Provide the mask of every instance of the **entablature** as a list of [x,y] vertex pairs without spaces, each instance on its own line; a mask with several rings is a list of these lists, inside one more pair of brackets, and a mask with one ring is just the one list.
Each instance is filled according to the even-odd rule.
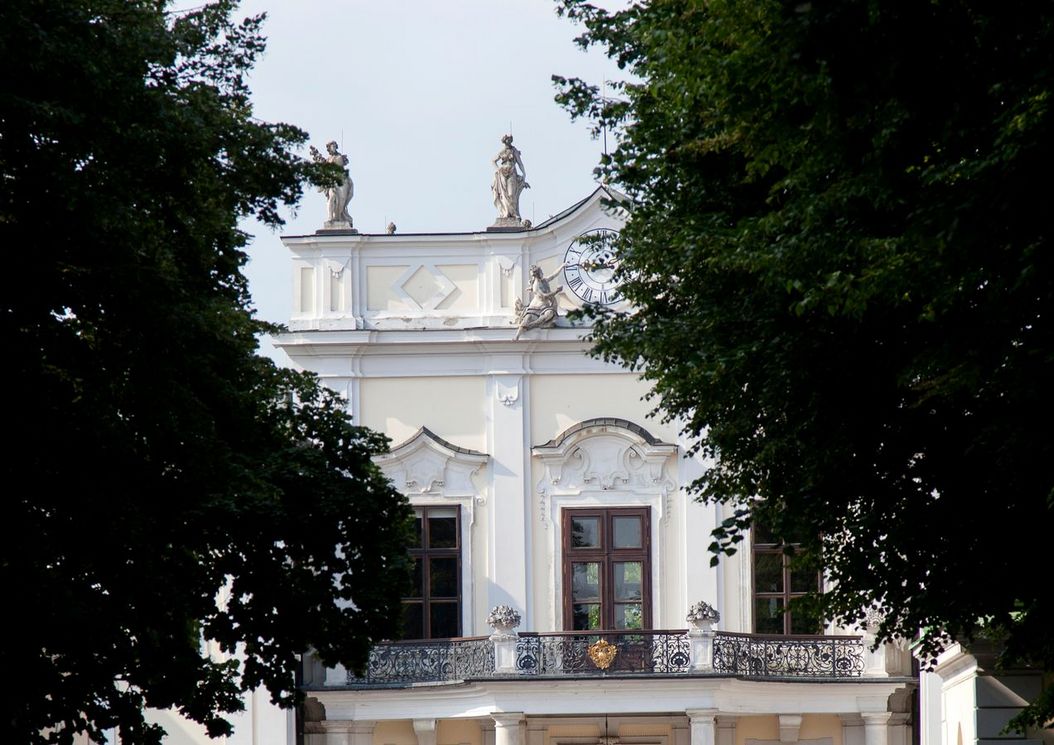
[[[575,206],[535,228],[494,232],[372,235],[347,233],[288,236],[281,239],[293,255],[294,305],[290,326],[295,330],[320,329],[414,329],[429,330],[487,328],[515,330],[518,322],[516,306],[530,281],[530,266],[537,264],[547,272],[559,271],[569,246],[588,231],[620,229],[627,215],[604,206],[604,200],[614,195],[601,186],[594,193]],[[564,310],[581,306],[582,300],[570,291],[558,301]]]
[[560,680],[545,679],[493,680],[422,685],[379,690],[315,689],[309,693],[324,705],[327,719],[474,718],[502,711],[518,711],[528,716],[551,715],[601,715],[614,711],[641,714],[660,714],[706,708],[722,714],[747,715],[784,714],[860,714],[886,712],[890,696],[916,683],[912,678],[857,679],[851,682],[779,681],[746,680],[714,674],[674,678],[615,678]]

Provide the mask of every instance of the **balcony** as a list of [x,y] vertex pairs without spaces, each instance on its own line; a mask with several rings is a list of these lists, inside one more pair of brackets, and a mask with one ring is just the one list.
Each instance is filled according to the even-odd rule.
[[635,630],[575,632],[498,634],[493,636],[436,640],[384,642],[373,647],[366,672],[361,678],[349,673],[344,684],[350,688],[400,687],[415,684],[491,679],[545,679],[714,676],[775,680],[843,680],[863,677],[865,666],[865,647],[861,636],[770,636],[694,630]]

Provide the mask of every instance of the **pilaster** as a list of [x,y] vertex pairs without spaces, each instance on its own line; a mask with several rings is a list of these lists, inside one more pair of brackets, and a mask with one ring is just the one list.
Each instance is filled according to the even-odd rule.
[[892,716],[891,712],[865,712],[860,714],[863,720],[864,738],[864,745],[889,745],[889,723]]
[[508,605],[523,611],[523,628],[533,628],[533,610],[529,601],[528,585],[527,542],[530,525],[527,519],[530,493],[528,472],[530,448],[526,433],[527,425],[527,379],[524,374],[493,375],[488,382],[489,420],[487,424],[487,450],[492,459],[491,477],[492,487],[488,506],[489,530],[488,574],[490,578],[487,606]]
[[436,745],[436,719],[415,719],[411,721],[418,745]]
[[521,712],[503,712],[491,714],[494,723],[495,745],[524,745],[524,735],[525,715]]
[[704,710],[686,710],[689,721],[690,735],[690,745],[716,745],[716,710],[708,709]]

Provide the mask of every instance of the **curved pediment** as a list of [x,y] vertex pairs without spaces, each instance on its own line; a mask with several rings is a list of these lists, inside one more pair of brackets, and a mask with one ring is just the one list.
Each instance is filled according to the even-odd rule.
[[678,445],[661,441],[639,425],[624,419],[607,417],[585,420],[569,428],[552,440],[532,448],[532,453],[540,459],[546,470],[544,489],[549,493],[573,494],[594,491],[653,491],[658,487],[668,486],[671,481],[666,474],[666,464],[678,451]]
[[440,437],[426,427],[421,427],[415,434],[383,455],[375,456],[374,461],[399,490],[408,496],[425,495],[452,497],[471,497],[477,493],[472,481],[472,474],[484,467],[489,460],[489,455],[455,445]]

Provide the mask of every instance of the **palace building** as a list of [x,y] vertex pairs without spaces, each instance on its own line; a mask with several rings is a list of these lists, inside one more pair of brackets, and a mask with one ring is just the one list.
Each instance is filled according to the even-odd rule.
[[387,434],[394,445],[377,462],[414,506],[418,524],[413,595],[404,598],[404,636],[376,646],[364,677],[307,660],[303,685],[308,697],[297,736],[307,745],[909,745],[916,741],[911,711],[917,682],[907,649],[886,647],[871,652],[866,631],[820,628],[815,620],[782,612],[793,597],[817,586],[818,577],[791,572],[780,549],[757,535],[751,548],[710,567],[709,534],[725,516],[721,506],[699,504],[684,489],[708,464],[690,456],[676,426],[651,417],[646,387],[632,372],[590,357],[587,322],[568,320],[567,313],[589,302],[621,307],[610,240],[626,221],[605,187],[539,225],[525,223],[509,200],[519,197],[514,177],[518,153],[497,158],[494,192],[500,217],[492,228],[470,233],[365,235],[331,221],[318,233],[283,238],[293,257],[295,312],[278,344],[294,362],[345,395],[356,422]]

